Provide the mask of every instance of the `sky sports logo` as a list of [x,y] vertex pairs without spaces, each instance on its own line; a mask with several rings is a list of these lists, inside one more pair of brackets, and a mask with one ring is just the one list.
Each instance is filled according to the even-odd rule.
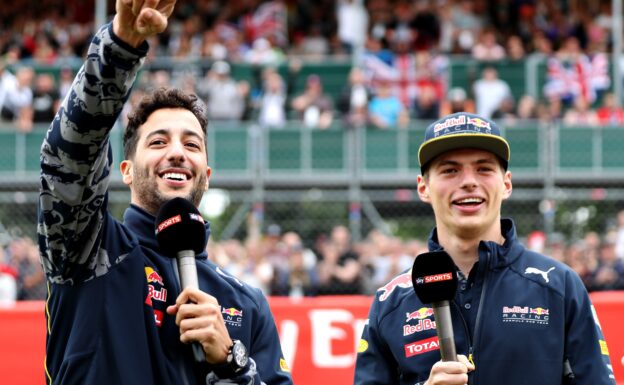
[[448,281],[453,279],[452,272],[447,272],[449,273],[444,273],[425,276],[416,278],[415,283],[420,285],[421,284],[426,284],[444,281]]
[[157,230],[157,235],[159,233],[170,226],[181,222],[182,220],[181,215],[176,215],[172,217],[165,220],[158,225]]

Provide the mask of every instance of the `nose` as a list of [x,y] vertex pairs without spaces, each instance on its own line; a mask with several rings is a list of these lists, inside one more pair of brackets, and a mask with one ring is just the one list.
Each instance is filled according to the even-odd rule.
[[180,162],[185,160],[186,156],[184,145],[180,140],[171,140],[167,155],[168,160],[172,161],[176,161]]
[[462,171],[461,188],[468,189],[472,189],[476,187],[477,185],[476,171],[475,171],[471,169],[467,168]]

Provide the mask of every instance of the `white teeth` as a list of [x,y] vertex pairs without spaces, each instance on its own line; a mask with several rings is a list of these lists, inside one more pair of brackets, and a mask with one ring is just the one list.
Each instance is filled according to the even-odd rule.
[[162,177],[165,179],[169,179],[179,181],[186,180],[187,178],[185,174],[179,173],[175,173],[171,172],[169,173],[165,173]]
[[467,198],[457,201],[458,204],[473,203],[481,203],[482,201],[482,199],[478,198]]

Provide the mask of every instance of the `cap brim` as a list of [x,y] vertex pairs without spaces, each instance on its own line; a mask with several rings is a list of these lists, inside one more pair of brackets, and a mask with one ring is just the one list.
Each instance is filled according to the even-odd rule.
[[470,133],[461,134],[447,135],[432,139],[422,144],[419,150],[418,155],[420,166],[422,167],[441,154],[452,150],[464,148],[474,148],[484,150],[493,153],[502,159],[508,162],[510,158],[510,150],[508,142],[502,137],[488,134]]

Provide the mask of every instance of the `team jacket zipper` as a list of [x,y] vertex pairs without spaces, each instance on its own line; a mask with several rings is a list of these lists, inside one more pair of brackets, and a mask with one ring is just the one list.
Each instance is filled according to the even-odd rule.
[[483,311],[485,303],[484,301],[487,288],[489,271],[490,267],[491,253],[489,250],[486,253],[486,260],[484,276],[483,281],[483,285],[481,291],[479,305],[475,322],[475,327],[474,334],[468,357],[469,361],[475,365],[475,371],[473,376],[469,377],[468,385],[474,385],[478,384],[477,379],[476,364],[474,360],[475,346],[478,346],[480,334],[481,318]]

